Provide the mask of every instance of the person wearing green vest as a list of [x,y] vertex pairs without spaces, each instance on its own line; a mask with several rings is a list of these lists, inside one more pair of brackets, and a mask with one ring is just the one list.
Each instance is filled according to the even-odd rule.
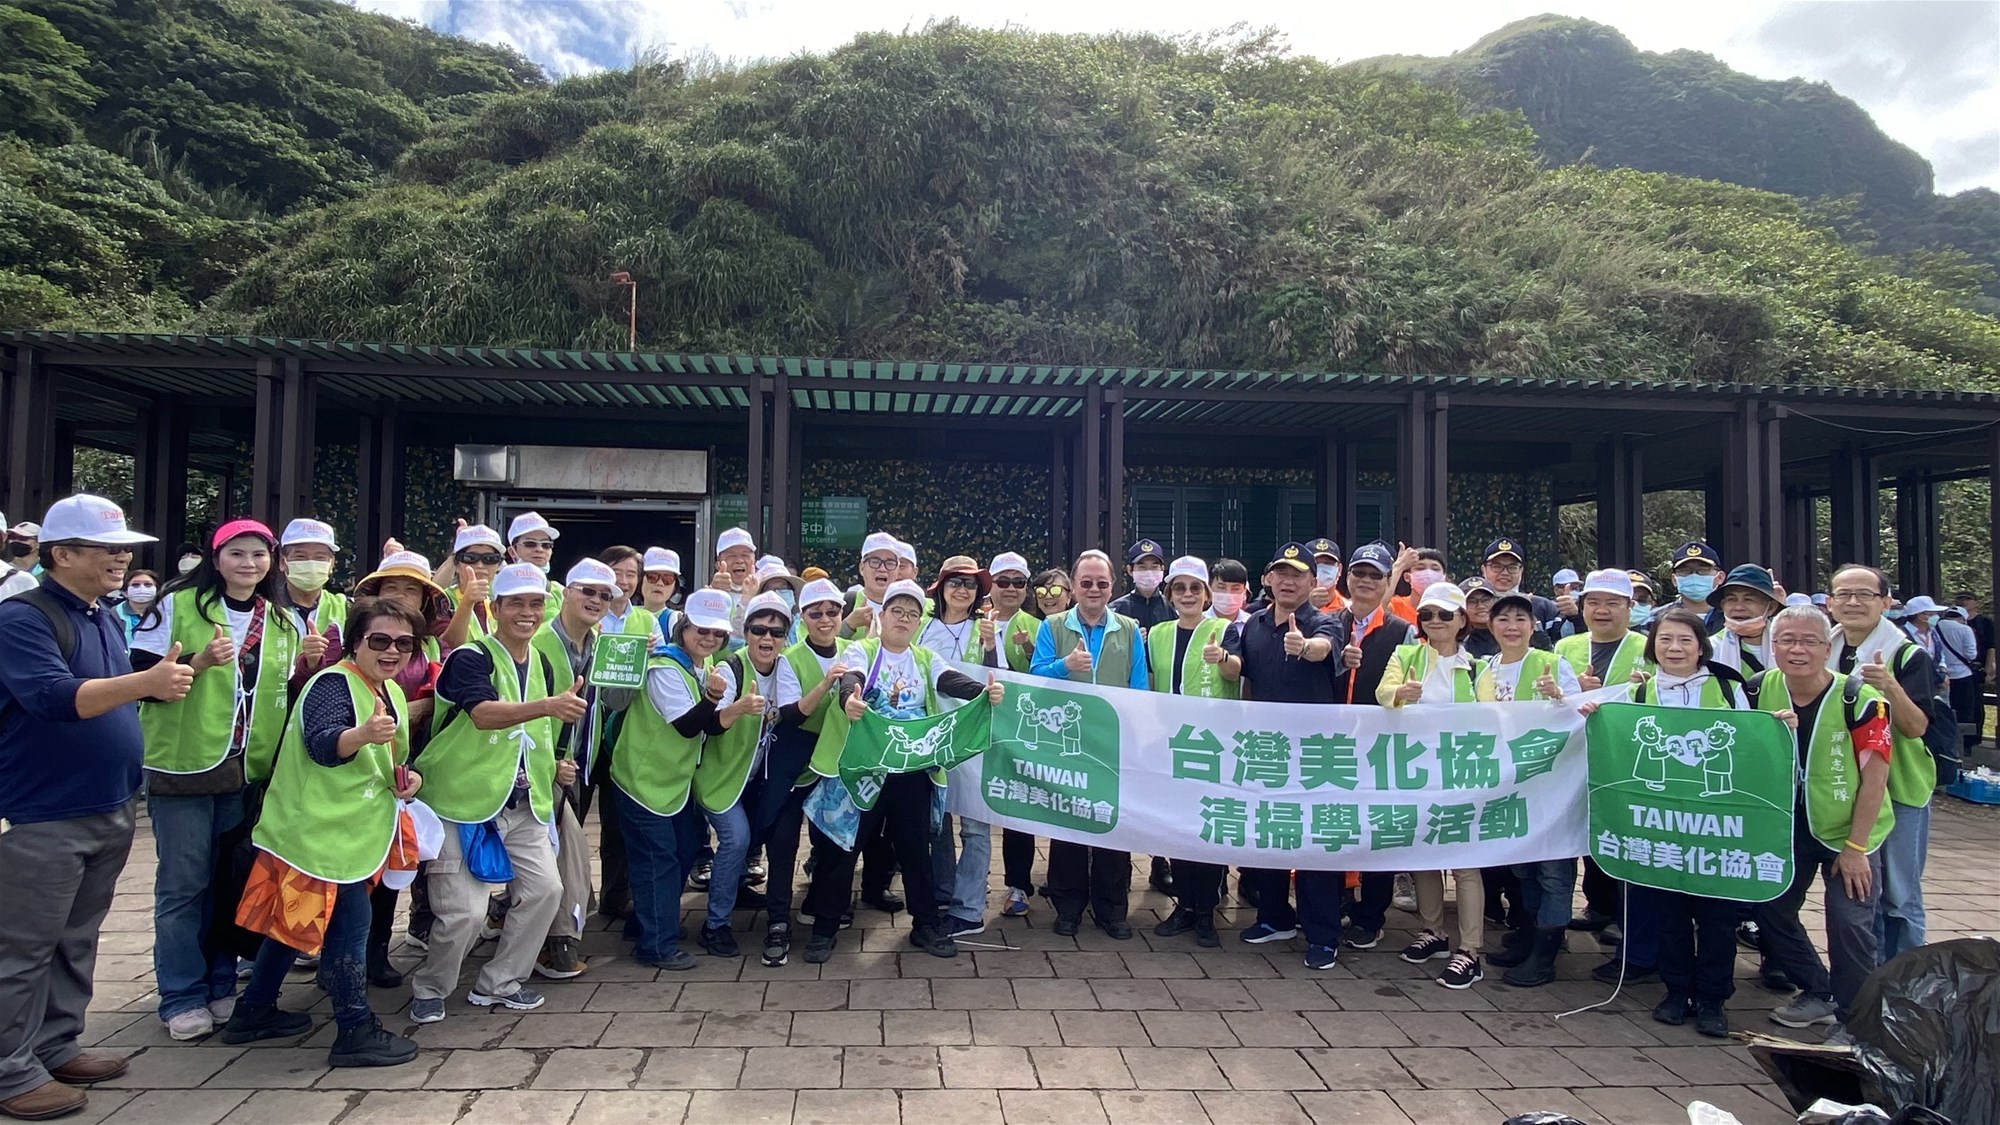
[[1608,683],[1642,683],[1650,670],[1642,654],[1647,644],[1646,636],[1630,629],[1630,612],[1633,601],[1633,585],[1628,571],[1609,568],[1590,571],[1586,578],[1580,606],[1587,632],[1565,637],[1555,641],[1554,650],[1574,672],[1583,691],[1594,690]]
[[[987,570],[992,585],[988,612],[994,642],[987,649],[987,663],[994,667],[1005,667],[1016,672],[1028,672],[1041,619],[1039,607],[1029,602],[1033,586],[1028,561],[1016,552],[1004,552],[994,557]],[[1020,917],[1028,914],[1033,890],[1032,868],[1035,848],[1035,836],[1009,827],[1002,832],[1003,872],[1007,898],[1001,910],[1002,917]]]
[[[1794,870],[1792,883],[1780,897],[1754,907],[1766,957],[1801,989],[1794,1000],[1770,1014],[1774,1022],[1798,1028],[1847,1020],[1864,979],[1876,966],[1875,901],[1882,882],[1884,845],[1898,813],[1889,797],[1895,755],[1905,751],[1895,740],[1890,703],[1858,673],[1836,673],[1827,667],[1832,643],[1824,616],[1812,607],[1786,607],[1774,617],[1771,628],[1776,665],[1748,685],[1748,695],[1755,707],[1774,714],[1794,731],[1800,778],[1794,812]],[[1798,915],[1815,879],[1823,884],[1827,961],[1822,962]],[[1867,588],[1867,575],[1846,567],[1834,576],[1835,591]]]
[[1921,880],[1927,855],[1932,796],[1937,784],[1937,764],[1924,740],[1938,686],[1936,663],[1930,650],[1914,643],[1885,615],[1890,600],[1887,576],[1873,567],[1850,565],[1839,568],[1830,578],[1828,609],[1835,624],[1826,669],[1839,676],[1854,672],[1883,697],[1889,709],[1895,753],[1890,757],[1889,792],[1896,823],[1881,851],[1882,874],[1875,927],[1878,963],[1924,943],[1925,919]]
[[[1197,698],[1238,699],[1241,659],[1225,651],[1220,642],[1231,622],[1210,613],[1210,572],[1204,560],[1184,555],[1168,565],[1165,594],[1177,618],[1154,625],[1146,634],[1145,646],[1151,684],[1153,691]],[[1226,866],[1170,857],[1171,884],[1177,898],[1173,912],[1154,928],[1155,936],[1171,938],[1191,931],[1198,946],[1215,949],[1221,943],[1214,922]]]
[[716,729],[706,737],[692,780],[693,793],[715,841],[705,921],[697,940],[711,956],[734,958],[741,955],[729,921],[741,896],[752,836],[744,798],[752,779],[766,764],[776,717],[775,692],[780,656],[791,628],[791,609],[777,593],[753,595],[743,603],[743,646],[710,664],[727,684],[717,708]]
[[[282,902],[294,893],[292,873],[330,885],[333,902],[321,948],[302,951],[320,956],[320,978],[328,990],[338,1031],[327,1060],[334,1067],[400,1065],[416,1058],[416,1042],[387,1031],[369,1006],[365,968],[371,917],[370,888],[382,875],[399,835],[399,799],[413,798],[422,787],[422,776],[407,767],[410,727],[405,699],[394,679],[427,629],[421,615],[379,598],[360,598],[340,631],[352,646],[347,658],[311,678],[291,715],[252,842],[281,868],[270,881]],[[239,1003],[221,1033],[222,1042],[232,1045],[304,1035],[313,1028],[309,1014],[278,1009],[279,991],[300,952],[275,933],[266,935]]]
[[[1462,645],[1470,626],[1464,590],[1451,582],[1436,581],[1425,586],[1414,613],[1421,640],[1397,648],[1376,688],[1376,703],[1397,709],[1412,704],[1469,703],[1475,699],[1471,660]],[[1457,897],[1457,942],[1454,946],[1443,928],[1444,881],[1442,872],[1425,870],[1411,872],[1417,915],[1423,928],[1399,956],[1407,963],[1424,964],[1437,957],[1450,958],[1436,982],[1449,989],[1464,990],[1484,979],[1480,960],[1484,933],[1486,892],[1483,874],[1479,867],[1452,870]]]
[[848,668],[837,660],[844,593],[829,580],[817,579],[806,584],[798,598],[806,635],[782,653],[773,698],[779,714],[765,771],[752,782],[757,794],[750,803],[753,841],[766,847],[771,870],[765,890],[768,925],[761,960],[767,968],[786,965],[791,947],[795,867],[802,827],[804,802],[822,776],[820,768],[833,775],[833,763],[814,764],[813,756],[835,685]]
[[704,830],[701,808],[693,798],[693,779],[708,736],[721,733],[720,709],[728,703],[728,679],[710,661],[728,641],[732,599],[726,591],[705,588],[689,592],[666,643],[649,661],[644,696],[629,709],[610,771],[619,805],[619,822],[627,849],[633,908],[624,926],[625,937],[635,943],[635,961],[656,968],[683,972],[695,968],[696,960],[680,947],[680,899]]
[[547,615],[551,619],[559,612],[564,596],[564,587],[552,577],[553,552],[560,534],[539,512],[529,511],[517,516],[510,522],[507,540],[512,561],[534,565],[544,573],[548,598]]
[[[977,607],[993,590],[991,577],[969,555],[947,557],[930,589],[931,611],[919,634],[918,644],[945,658],[962,663],[997,667],[996,626],[992,612],[979,613]],[[932,845],[934,880],[946,912],[941,924],[945,933],[955,938],[983,933],[991,859],[991,826],[986,822],[960,816],[956,822],[958,845],[953,844],[954,818],[948,811],[942,815]]]
[[[1101,549],[1083,551],[1070,572],[1074,580],[1076,605],[1067,612],[1044,620],[1038,636],[1030,673],[1043,677],[1148,690],[1149,677],[1138,623],[1109,609],[1114,580],[1111,560]],[[1048,892],[1058,916],[1053,932],[1064,937],[1078,933],[1085,904],[1090,905],[1097,927],[1116,940],[1128,940],[1133,934],[1127,919],[1132,863],[1129,852],[1052,839],[1049,848]]]
[[289,683],[294,695],[303,688],[307,678],[337,662],[342,652],[342,635],[349,603],[345,595],[327,591],[338,549],[333,527],[318,520],[302,518],[288,522],[279,539],[279,568],[284,578],[282,593],[284,609],[300,624],[301,652]]
[[493,958],[482,968],[467,998],[472,1004],[530,1011],[545,1000],[525,983],[534,968],[562,894],[550,830],[557,786],[574,782],[575,761],[557,756],[559,724],[579,722],[586,714],[582,676],[557,680],[558,668],[533,640],[544,622],[547,578],[532,564],[511,564],[500,569],[493,580],[493,632],[450,653],[440,674],[431,739],[422,756],[427,781],[426,802],[446,825],[441,851],[428,867],[429,904],[435,915],[424,961],[412,976],[411,1021],[424,1024],[445,1018],[444,1000],[456,989],[465,956],[479,938],[497,865],[486,863],[497,842],[513,872],[507,887],[511,924],[503,929]]
[[497,532],[484,525],[463,525],[456,531],[452,557],[443,569],[454,575],[453,584],[445,589],[453,607],[453,615],[441,639],[442,648],[447,653],[489,634],[492,626],[491,582],[506,559],[503,545]]
[[[608,918],[622,919],[629,914],[631,892],[626,854],[618,823],[619,800],[609,792],[602,801],[595,800],[598,790],[616,786],[608,771],[622,719],[607,713],[603,724],[602,737],[579,782],[579,816],[586,816],[595,808],[600,826],[597,851],[602,880],[598,892],[598,912]],[[654,548],[644,556],[631,546],[615,545],[602,550],[597,559],[611,567],[617,583],[617,595],[598,625],[604,633],[650,636],[650,648],[656,649],[664,644],[667,607],[679,566],[677,556],[671,560],[673,573],[661,574],[667,581],[660,592],[658,612],[650,605],[654,588],[651,554],[672,555]]]
[[138,712],[144,739],[149,814],[157,846],[154,958],[160,1017],[176,1040],[202,1038],[233,1012],[237,958],[218,943],[211,913],[216,859],[245,819],[244,784],[268,778],[285,721],[288,679],[301,645],[296,621],[281,609],[280,579],[273,563],[277,539],[262,523],[239,519],[221,526],[211,541],[211,551],[193,571],[170,583],[136,630],[131,644],[134,671],[146,671],[178,645],[179,660],[195,669],[194,685],[182,701],[143,701]]

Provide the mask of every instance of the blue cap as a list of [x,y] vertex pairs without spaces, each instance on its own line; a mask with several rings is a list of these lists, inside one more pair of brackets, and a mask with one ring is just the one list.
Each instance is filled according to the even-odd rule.
[[1717,568],[1722,566],[1719,554],[1707,542],[1697,539],[1686,542],[1674,552],[1671,558],[1671,565],[1675,567],[1688,561],[1704,561]]
[[1281,546],[1265,569],[1265,573],[1282,566],[1290,566],[1302,572],[1310,573],[1312,569],[1312,554],[1309,548],[1304,544],[1293,542]]
[[1159,558],[1163,565],[1167,560],[1162,547],[1157,541],[1146,538],[1141,538],[1133,543],[1128,550],[1127,557],[1128,565],[1134,564],[1142,558],[1148,556],[1153,556]]
[[1483,561],[1489,561],[1502,556],[1511,556],[1518,560],[1525,560],[1515,539],[1503,536],[1490,542],[1487,546],[1483,556]]
[[1306,544],[1309,549],[1315,556],[1322,555],[1329,555],[1337,559],[1342,555],[1339,545],[1328,537],[1323,536],[1314,539]]
[[1778,600],[1774,578],[1768,570],[1755,564],[1742,564],[1730,570],[1725,579],[1716,589],[1717,596],[1731,588],[1748,589],[1774,601]]
[[1385,576],[1389,574],[1393,567],[1394,557],[1392,551],[1386,544],[1376,541],[1359,546],[1350,554],[1347,564],[1350,573],[1355,566],[1366,564],[1377,569]]

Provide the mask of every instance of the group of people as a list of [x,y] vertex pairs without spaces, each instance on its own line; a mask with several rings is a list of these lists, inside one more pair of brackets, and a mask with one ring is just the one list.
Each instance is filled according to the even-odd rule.
[[[161,1020],[172,1037],[241,1043],[309,1034],[312,1017],[278,1007],[281,983],[304,960],[333,1001],[332,1066],[396,1065],[416,1054],[370,1010],[366,987],[410,985],[412,1022],[444,1020],[468,954],[481,939],[498,943],[464,994],[470,1004],[528,1011],[546,1002],[532,982],[587,972],[580,941],[589,911],[620,920],[636,961],[670,971],[696,965],[680,916],[685,893],[705,898],[694,944],[711,957],[739,957],[737,912],[763,910],[762,964],[784,966],[794,950],[794,905],[811,918],[802,956],[825,963],[860,903],[910,916],[909,945],[942,958],[988,925],[991,825],[950,814],[930,773],[892,773],[864,811],[836,776],[844,730],[867,712],[905,721],[1007,690],[999,671],[1186,696],[1398,707],[1573,696],[1621,682],[1649,704],[1765,709],[1797,732],[1796,878],[1779,899],[1756,907],[1618,884],[1583,856],[1451,873],[1458,916],[1446,927],[1444,872],[1238,871],[1235,893],[1257,913],[1238,940],[1257,946],[1302,937],[1304,965],[1319,970],[1380,943],[1391,907],[1414,910],[1421,928],[1401,959],[1444,963],[1438,984],[1467,989],[1493,964],[1513,987],[1546,985],[1570,929],[1590,929],[1616,948],[1596,976],[1665,984],[1655,1018],[1721,1036],[1739,941],[1759,951],[1766,986],[1795,994],[1772,1018],[1795,1028],[1841,1020],[1876,963],[1923,942],[1922,879],[1930,799],[1945,752],[1928,728],[1991,659],[1991,637],[1920,597],[1897,605],[1879,570],[1843,565],[1823,595],[1786,594],[1762,566],[1723,562],[1699,540],[1677,549],[1660,586],[1640,570],[1559,571],[1547,596],[1527,589],[1523,549],[1505,536],[1487,545],[1475,574],[1453,581],[1442,552],[1372,542],[1344,553],[1329,538],[1282,545],[1255,577],[1241,560],[1180,557],[1142,537],[1117,561],[1097,549],[1039,571],[1021,554],[946,557],[924,585],[915,547],[881,531],[863,541],[850,583],[759,553],[749,531],[722,531],[707,585],[686,590],[675,551],[619,545],[554,570],[560,531],[531,511],[496,530],[462,523],[440,565],[394,541],[349,591],[330,588],[345,549],[325,522],[232,520],[178,559],[171,579],[131,567],[133,548],[149,543],[108,500],[82,494],[57,502],[32,534],[33,577],[0,606],[0,947],[0,1114],[34,1118],[80,1108],[82,1086],[123,1073],[124,1061],[77,1047],[98,935],[144,799],[157,847],[154,962]],[[1033,836],[1003,831],[1001,916],[1028,916],[1045,896],[1057,935],[1091,926],[1130,939],[1131,855],[1055,838],[1039,885]],[[1226,868],[1155,856],[1148,881],[1176,902],[1154,933],[1214,948]],[[603,635],[643,638],[642,680],[601,687],[592,672]],[[1824,884],[1830,969],[1806,935],[1798,910],[1814,881]],[[406,978],[387,956],[407,888],[409,940],[424,956]],[[584,821],[599,818],[596,880]],[[802,840],[808,885],[795,903]],[[1579,876],[1588,908],[1572,916]]]

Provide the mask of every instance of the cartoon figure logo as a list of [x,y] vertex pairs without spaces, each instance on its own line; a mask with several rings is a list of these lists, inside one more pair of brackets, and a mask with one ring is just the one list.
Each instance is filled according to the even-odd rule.
[[1686,785],[1701,784],[1700,796],[1720,796],[1734,792],[1733,780],[1735,729],[1730,723],[1717,721],[1705,730],[1696,729],[1685,734],[1668,735],[1659,728],[1653,716],[1645,716],[1634,726],[1634,733],[1639,749],[1634,765],[1634,776],[1651,791],[1665,791],[1670,784]]
[[913,740],[907,731],[893,726],[887,730],[888,741],[884,751],[884,761],[891,772],[912,772],[933,767],[951,746],[957,719],[955,711],[919,738]]
[[1055,749],[1061,757],[1081,755],[1081,737],[1077,725],[1082,716],[1082,706],[1072,701],[1048,707],[1038,707],[1030,692],[1016,695],[1018,716],[1014,740],[1031,747]]

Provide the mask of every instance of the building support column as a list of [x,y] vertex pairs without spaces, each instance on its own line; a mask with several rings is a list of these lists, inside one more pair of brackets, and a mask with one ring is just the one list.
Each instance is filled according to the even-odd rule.
[[[770,395],[770,378],[754,379],[747,389],[749,414],[747,420],[746,527],[761,550],[768,547],[764,516],[767,497],[766,479],[768,402]],[[713,563],[712,544],[710,544],[711,556],[703,563]],[[717,528],[711,538],[718,537],[722,529]]]
[[1357,475],[1355,465],[1357,450],[1354,443],[1334,434],[1328,434],[1320,439],[1319,456],[1316,463],[1317,511],[1319,528],[1345,549],[1354,545],[1357,532]]
[[1785,547],[1778,571],[1778,582],[1791,592],[1810,592],[1817,587],[1816,528],[1816,510],[1812,493],[1803,487],[1786,490],[1784,532]]
[[1448,551],[1449,511],[1448,486],[1448,399],[1442,394],[1427,391],[1412,393],[1402,411],[1402,424],[1399,429],[1397,537],[1406,544]]
[[1644,568],[1642,540],[1644,491],[1643,451],[1621,434],[1599,448],[1596,524],[1597,563],[1598,567]]
[[1086,389],[1076,465],[1075,516],[1072,538],[1077,551],[1103,547],[1103,439],[1104,391],[1101,385],[1093,383]]
[[1937,597],[1941,573],[1937,511],[1937,487],[1934,481],[1919,473],[1908,473],[1896,478],[1898,551],[1897,580],[1899,595],[1905,599],[1918,593]]
[[358,492],[356,539],[356,569],[364,573],[371,568],[382,545],[389,538],[402,536],[404,484],[404,450],[401,435],[401,419],[394,407],[385,407],[380,413],[361,418],[356,481]]
[[[161,541],[140,550],[146,566],[159,571],[177,561],[167,555],[177,544],[188,541],[188,409],[170,399],[162,399],[140,408],[134,435],[134,499],[136,527]],[[367,492],[364,488],[362,496],[365,503]]]
[[[1988,437],[1989,471],[1989,537],[2000,541],[2000,425],[1995,425]],[[1993,606],[2000,602],[2000,547],[1992,551],[1989,579],[1990,586],[1984,601],[1990,613]]]
[[1866,450],[1850,447],[1833,454],[1830,468],[1830,568],[1855,563],[1874,566],[1881,560],[1878,545],[1880,513],[1879,483],[1873,455]]
[[252,474],[250,516],[276,529],[286,520],[313,512],[312,474],[315,457],[315,381],[297,358],[283,360],[259,359],[256,380],[255,431],[252,436]]
[[6,455],[5,510],[13,522],[39,521],[55,498],[57,470],[54,437],[54,384],[37,348],[17,347],[11,369],[7,371],[4,390]]
[[772,379],[770,456],[772,467],[770,477],[771,504],[770,551],[789,562],[796,570],[802,568],[802,505],[800,473],[794,457],[793,416],[789,376],[781,374]]
[[1050,500],[1048,531],[1048,562],[1067,567],[1071,555],[1072,508],[1076,498],[1071,479],[1070,436],[1060,431],[1051,431]]
[[1125,556],[1125,431],[1122,389],[1113,387],[1107,390],[1105,397],[1106,411],[1105,524],[1104,549],[1113,561],[1114,575],[1118,573]]

